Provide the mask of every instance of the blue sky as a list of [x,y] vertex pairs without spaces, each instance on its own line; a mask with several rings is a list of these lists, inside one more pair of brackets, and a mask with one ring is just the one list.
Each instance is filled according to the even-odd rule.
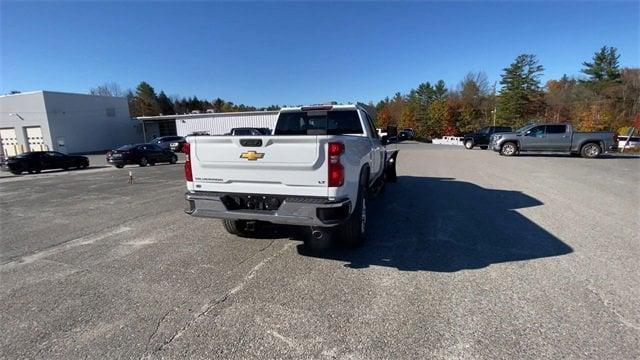
[[219,97],[235,102],[254,105],[315,103],[326,101],[375,101],[399,91],[404,93],[421,82],[442,80],[454,87],[468,71],[484,71],[492,82],[498,80],[502,69],[521,53],[535,53],[546,68],[544,79],[557,78],[563,74],[578,75],[583,61],[589,60],[595,51],[605,44],[619,48],[622,66],[640,67],[640,6],[638,2],[529,2],[325,3],[226,3],[140,2],[132,3],[22,2],[0,1],[0,8],[0,92],[40,90],[81,92],[105,82],[115,82],[128,89],[143,80],[171,95],[192,96],[209,99]]

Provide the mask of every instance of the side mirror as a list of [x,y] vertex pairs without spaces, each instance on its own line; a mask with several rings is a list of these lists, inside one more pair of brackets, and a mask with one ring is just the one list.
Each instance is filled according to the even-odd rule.
[[381,143],[382,145],[386,145],[390,142],[388,142],[388,137],[389,136],[385,135],[381,137]]
[[527,130],[524,134],[526,136],[530,136],[531,132],[531,130]]

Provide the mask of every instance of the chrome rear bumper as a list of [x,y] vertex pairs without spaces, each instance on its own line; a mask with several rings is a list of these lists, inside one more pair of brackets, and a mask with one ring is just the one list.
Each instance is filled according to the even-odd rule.
[[[264,221],[279,224],[283,224],[307,226],[319,226],[323,227],[339,225],[348,218],[351,212],[351,203],[348,199],[336,200],[330,200],[325,198],[305,197],[284,197],[277,210],[228,209],[223,199],[224,196],[237,196],[241,194],[231,194],[200,192],[188,192],[184,195],[189,207],[184,211],[191,216],[239,220]],[[251,196],[262,196],[257,194],[251,194]]]

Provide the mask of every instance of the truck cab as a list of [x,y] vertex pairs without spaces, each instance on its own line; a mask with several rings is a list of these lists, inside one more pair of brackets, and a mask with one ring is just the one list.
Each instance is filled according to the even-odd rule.
[[472,149],[475,147],[479,147],[482,149],[487,149],[490,141],[490,138],[493,134],[510,132],[512,131],[512,127],[500,126],[487,126],[476,131],[472,133],[465,134],[462,139],[462,142],[466,149]]

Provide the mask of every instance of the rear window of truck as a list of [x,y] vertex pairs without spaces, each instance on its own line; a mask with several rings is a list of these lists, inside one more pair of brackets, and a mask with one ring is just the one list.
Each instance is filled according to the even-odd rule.
[[282,112],[279,117],[275,128],[274,135],[331,135],[360,134],[364,133],[357,110],[345,110],[337,111],[304,111]]

